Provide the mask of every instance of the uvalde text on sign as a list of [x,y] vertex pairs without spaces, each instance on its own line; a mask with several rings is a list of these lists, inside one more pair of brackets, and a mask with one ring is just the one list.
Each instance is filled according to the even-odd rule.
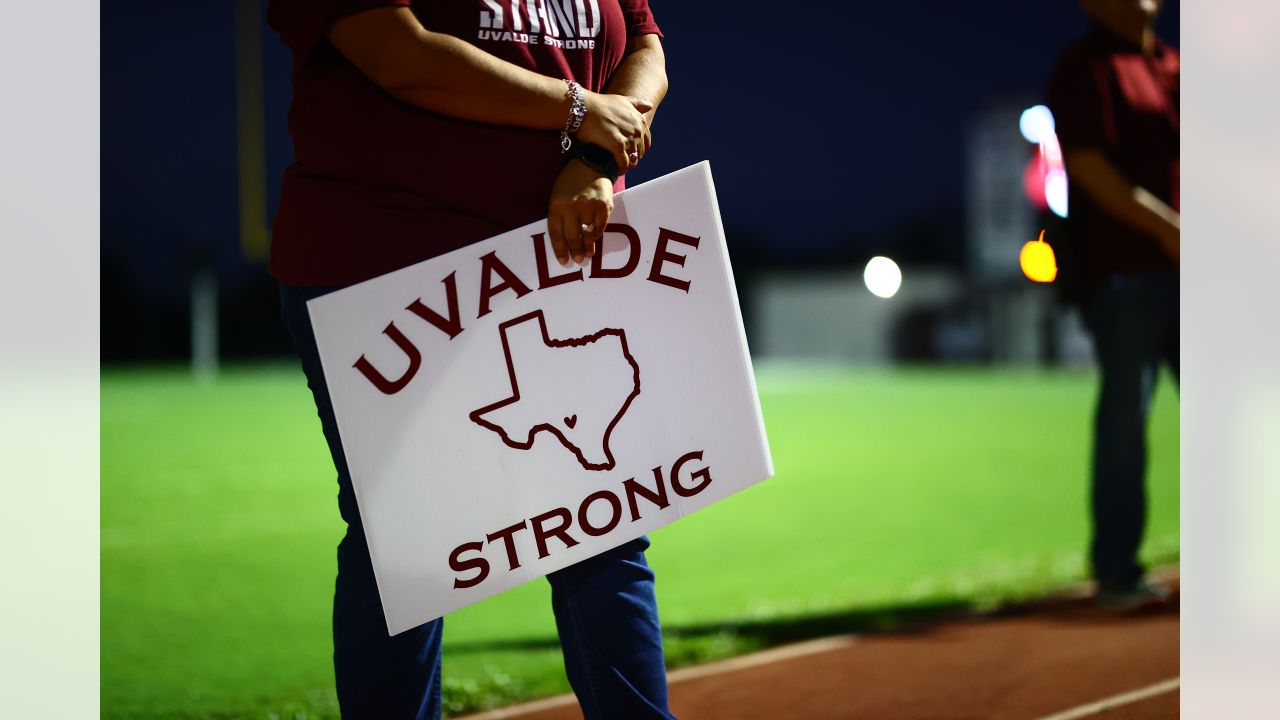
[[544,220],[313,300],[308,304],[390,631],[394,634],[621,544],[771,476],[773,471],[709,167],[705,162],[619,193],[600,252],[581,266],[561,267],[552,259]]

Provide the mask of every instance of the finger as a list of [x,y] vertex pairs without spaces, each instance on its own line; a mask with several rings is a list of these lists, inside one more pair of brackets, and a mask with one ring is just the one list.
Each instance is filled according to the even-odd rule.
[[598,228],[597,243],[597,252],[603,252],[603,238],[609,222],[612,209],[612,200],[602,200],[595,208],[593,215],[593,223]]
[[597,248],[596,243],[598,232],[598,227],[593,220],[589,204],[579,203],[577,214],[584,252],[584,257],[588,259],[594,256]]
[[599,200],[592,203],[585,213],[586,217],[590,218],[588,222],[593,227],[594,253],[603,252],[603,238],[609,219],[611,202],[604,200]]
[[599,233],[597,227],[594,222],[585,222],[580,225],[583,232],[584,257],[587,259],[593,258],[599,249],[598,238]]
[[553,210],[548,217],[548,230],[551,240],[552,248],[557,260],[561,266],[567,266],[569,258],[569,252],[562,228],[562,217],[563,213]]
[[613,150],[614,158],[618,169],[624,171],[629,168],[630,158],[629,160],[630,151],[627,140],[624,137],[616,146]]
[[653,109],[654,106],[650,103],[636,98],[629,98],[632,104],[639,113],[646,113]]
[[602,202],[597,205],[593,218],[593,223],[598,230],[597,241],[597,252],[603,252],[603,235],[609,219],[610,211],[609,205],[605,202]]
[[578,214],[575,209],[569,208],[562,217],[562,228],[569,256],[577,263],[581,263],[585,255],[584,254],[581,225]]

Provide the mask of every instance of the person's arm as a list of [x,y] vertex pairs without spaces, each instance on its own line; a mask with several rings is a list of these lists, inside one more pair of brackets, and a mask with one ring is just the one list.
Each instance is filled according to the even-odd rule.
[[1064,158],[1069,175],[1074,182],[1085,191],[1101,210],[1134,229],[1158,240],[1165,252],[1177,262],[1180,257],[1180,218],[1178,213],[1147,190],[1134,184],[1106,156],[1099,148],[1083,148],[1067,152]]
[[[562,266],[571,258],[579,263],[594,256],[613,207],[612,183],[609,179],[578,160],[571,160],[565,166],[558,177],[549,202],[548,229],[553,251]],[[664,55],[659,36],[654,33],[630,38],[626,54],[607,86],[607,91],[639,100],[650,106],[645,115],[645,127],[642,141],[632,146],[638,158],[643,156],[652,143],[649,128],[657,108],[665,96],[668,87]],[[624,169],[637,163],[619,164]]]
[[[398,100],[439,113],[467,120],[548,130],[564,128],[571,106],[564,81],[536,73],[501,60],[458,38],[425,29],[407,6],[365,11],[339,19],[328,30],[329,41],[373,82]],[[587,115],[576,135],[581,141],[598,144],[613,153],[622,168],[628,167],[629,147],[644,143],[646,103],[616,94],[594,93],[583,89]]]
[[627,52],[620,66],[606,87],[607,92],[637,99],[651,106],[645,113],[645,126],[644,141],[637,153],[642,157],[651,145],[651,126],[658,107],[664,98],[668,88],[668,82],[665,67],[665,56],[660,37],[654,33],[631,38],[628,42]]

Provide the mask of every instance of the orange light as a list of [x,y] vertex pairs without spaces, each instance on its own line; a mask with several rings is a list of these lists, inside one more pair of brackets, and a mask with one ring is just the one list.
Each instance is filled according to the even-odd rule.
[[1058,270],[1054,253],[1052,247],[1044,242],[1044,230],[1042,230],[1038,240],[1028,242],[1023,245],[1019,257],[1021,268],[1027,278],[1035,282],[1050,283],[1055,280]]

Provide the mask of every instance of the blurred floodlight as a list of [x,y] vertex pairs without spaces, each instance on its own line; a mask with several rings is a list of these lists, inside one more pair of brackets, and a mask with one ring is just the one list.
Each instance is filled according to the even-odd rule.
[[1027,278],[1035,282],[1048,283],[1055,281],[1058,271],[1055,255],[1051,246],[1043,241],[1045,232],[1042,230],[1038,239],[1024,244],[1021,250],[1019,258],[1020,266]]
[[894,296],[901,286],[902,276],[899,266],[891,259],[881,256],[876,256],[869,260],[864,271],[864,281],[869,291],[880,298],[890,298]]
[[1038,210],[1048,209],[1048,202],[1046,196],[1046,182],[1050,169],[1045,156],[1041,153],[1035,153],[1029,159],[1027,165],[1024,169],[1022,181],[1025,195]]
[[1068,213],[1068,179],[1064,170],[1056,168],[1048,171],[1044,181],[1044,195],[1047,206],[1057,216],[1066,218]]
[[1053,116],[1049,108],[1044,105],[1035,105],[1023,111],[1019,120],[1019,130],[1026,140],[1031,143],[1040,143],[1055,132],[1055,124]]
[[1041,155],[1045,158],[1046,163],[1051,167],[1063,168],[1063,158],[1061,148],[1056,133],[1050,132],[1042,141],[1040,144]]

